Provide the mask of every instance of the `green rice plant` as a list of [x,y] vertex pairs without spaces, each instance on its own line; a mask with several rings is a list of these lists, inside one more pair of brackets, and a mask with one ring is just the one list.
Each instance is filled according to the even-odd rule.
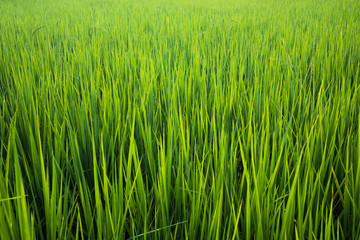
[[0,239],[309,239],[359,239],[360,235],[360,48],[360,2],[353,0],[315,0],[195,1],[145,0],[40,1],[1,0],[0,8]]

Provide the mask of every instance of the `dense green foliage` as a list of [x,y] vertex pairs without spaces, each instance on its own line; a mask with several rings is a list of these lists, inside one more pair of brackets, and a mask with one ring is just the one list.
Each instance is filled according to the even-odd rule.
[[254,239],[359,239],[360,235],[360,31],[360,2],[356,0],[298,0],[190,1],[148,0],[120,1],[112,0],[72,1],[68,0],[40,1],[0,1],[0,239],[60,239],[71,238],[126,239],[131,237],[154,239]]

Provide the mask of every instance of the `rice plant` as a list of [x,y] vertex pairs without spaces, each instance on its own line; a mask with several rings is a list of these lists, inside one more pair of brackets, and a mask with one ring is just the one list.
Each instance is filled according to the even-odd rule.
[[51,0],[0,0],[0,239],[360,239],[360,2],[356,0],[198,0],[194,1],[160,0],[93,0],[89,1]]

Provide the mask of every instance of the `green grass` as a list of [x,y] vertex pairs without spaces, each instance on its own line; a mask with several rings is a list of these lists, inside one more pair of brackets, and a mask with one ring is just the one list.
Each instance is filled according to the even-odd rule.
[[0,239],[292,239],[360,239],[360,2],[356,0],[238,1],[100,0],[0,1]]

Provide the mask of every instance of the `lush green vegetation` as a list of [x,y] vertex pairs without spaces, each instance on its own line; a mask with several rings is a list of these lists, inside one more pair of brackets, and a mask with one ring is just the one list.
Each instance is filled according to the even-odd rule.
[[40,1],[0,1],[0,239],[59,239],[72,238],[125,239],[129,238],[166,239],[280,239],[359,239],[360,235],[360,31],[360,2],[356,0],[183,1],[151,0],[118,1],[112,0],[72,1],[68,0]]

